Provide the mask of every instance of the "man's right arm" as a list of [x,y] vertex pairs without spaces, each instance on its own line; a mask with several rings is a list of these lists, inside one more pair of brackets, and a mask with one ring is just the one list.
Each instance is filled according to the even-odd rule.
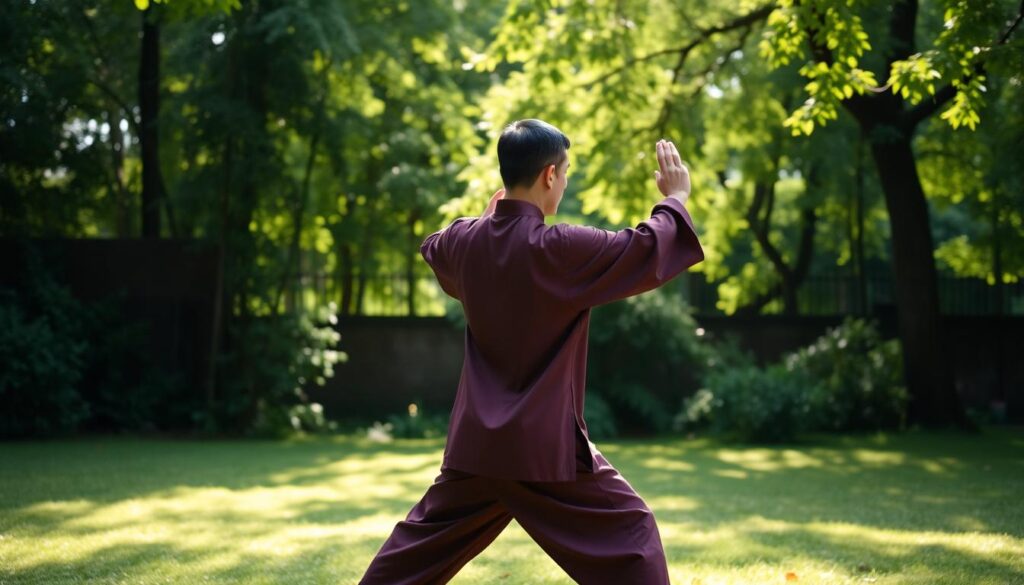
[[596,306],[645,292],[660,286],[688,268],[704,259],[704,254],[689,214],[680,200],[674,197],[666,197],[655,205],[650,218],[639,223],[636,227],[613,231],[585,226],[564,226],[561,231],[565,272],[569,282],[569,296],[583,308]]
[[663,284],[689,267],[703,260],[704,255],[690,216],[685,207],[690,191],[689,173],[672,142],[659,141],[656,147],[659,167],[655,177],[659,189],[665,197],[654,206],[650,218],[631,228],[613,231],[584,226],[560,225],[565,272],[569,280],[569,296],[582,307],[592,307],[645,292]]

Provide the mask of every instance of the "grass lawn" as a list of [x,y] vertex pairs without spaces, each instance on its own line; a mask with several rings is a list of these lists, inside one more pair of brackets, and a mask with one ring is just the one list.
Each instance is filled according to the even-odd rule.
[[[355,583],[393,526],[417,500],[438,472],[442,441],[403,441],[381,446],[353,437],[284,441],[166,441],[119,438],[0,444],[0,583]],[[600,443],[599,447],[655,510],[675,584],[834,584],[1024,584],[1024,429],[989,428],[977,436],[918,432],[902,435],[822,437],[804,443],[768,448],[730,446],[707,440],[662,439]],[[493,545],[464,568],[453,583],[571,583],[514,522]]]

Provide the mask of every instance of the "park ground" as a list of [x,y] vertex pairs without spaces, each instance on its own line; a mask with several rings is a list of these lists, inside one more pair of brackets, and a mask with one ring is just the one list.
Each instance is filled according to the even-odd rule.
[[[106,438],[0,444],[0,584],[129,583],[355,583],[382,542],[436,476],[443,446],[441,439],[378,444],[349,436],[278,441],[213,441]],[[1024,428],[987,427],[978,435],[917,431],[904,434],[817,436],[792,444],[771,447],[732,445],[709,439],[666,438],[602,442],[598,446],[654,509],[676,585],[754,584],[1017,585],[1024,583]],[[514,522],[490,547],[463,569],[452,583],[572,583]]]

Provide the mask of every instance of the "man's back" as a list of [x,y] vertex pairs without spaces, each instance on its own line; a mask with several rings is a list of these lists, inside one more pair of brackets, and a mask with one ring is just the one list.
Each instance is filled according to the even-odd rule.
[[566,188],[570,141],[560,130],[542,121],[529,119],[507,125],[497,145],[504,188],[496,193],[481,218],[461,218],[425,239],[420,250],[445,292],[461,301],[466,315],[465,359],[453,409],[441,473],[380,548],[361,581],[362,585],[445,583],[498,536],[513,518],[571,578],[580,583],[634,583],[669,585],[667,561],[653,513],[628,482],[589,441],[583,417],[588,327],[591,307],[651,290],[704,258],[684,203],[690,195],[689,173],[671,141],[658,141],[655,180],[665,198],[655,205],[650,218],[634,228],[612,231],[562,224],[546,226],[544,217],[555,213]]
[[668,196],[654,207],[651,217],[637,226],[616,232],[589,227],[545,224],[543,211],[528,201],[500,199],[493,215],[476,218],[462,218],[424,241],[421,251],[446,292],[461,301],[467,318],[464,364],[450,423],[444,467],[491,477],[539,481],[566,481],[576,479],[575,455],[577,436],[588,438],[583,416],[588,324],[592,307],[655,288],[704,258],[689,216],[680,200]]

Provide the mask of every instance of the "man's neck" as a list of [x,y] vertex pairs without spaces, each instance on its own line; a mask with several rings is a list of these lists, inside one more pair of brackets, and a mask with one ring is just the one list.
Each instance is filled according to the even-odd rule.
[[545,209],[543,203],[543,199],[542,195],[525,189],[515,189],[511,191],[507,191],[503,198],[507,200],[515,200],[524,201],[532,204],[542,210],[542,213]]

